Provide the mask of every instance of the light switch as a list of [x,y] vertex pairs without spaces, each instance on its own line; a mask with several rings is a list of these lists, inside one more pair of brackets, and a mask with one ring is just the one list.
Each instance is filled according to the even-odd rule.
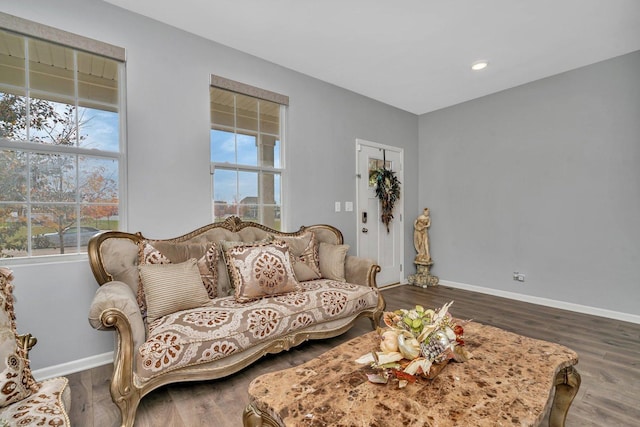
[[345,204],[345,211],[348,212],[352,212],[353,210],[353,202],[349,201],[346,201]]
[[335,212],[340,212],[341,210],[341,203],[340,201],[336,201],[335,204]]

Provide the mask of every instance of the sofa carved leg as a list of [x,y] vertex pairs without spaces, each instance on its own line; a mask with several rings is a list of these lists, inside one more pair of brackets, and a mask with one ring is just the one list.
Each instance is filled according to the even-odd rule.
[[380,293],[378,296],[378,304],[375,311],[372,312],[370,317],[372,324],[372,329],[375,330],[380,326],[386,305],[386,302]]
[[121,415],[122,420],[121,427],[133,427],[135,419],[137,408],[139,403],[139,399],[136,399],[131,396],[127,397],[129,398],[121,397],[118,400],[114,399],[115,403],[119,407]]

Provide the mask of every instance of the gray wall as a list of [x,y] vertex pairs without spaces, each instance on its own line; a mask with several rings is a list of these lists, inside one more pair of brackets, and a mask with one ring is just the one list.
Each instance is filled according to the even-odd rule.
[[[356,201],[355,162],[355,139],[359,138],[403,148],[405,152],[405,213],[417,212],[417,182],[413,179],[417,174],[418,117],[367,98],[128,12],[97,0],[0,0],[1,11],[123,47],[127,51],[128,166],[128,229],[156,238],[173,237],[210,222],[211,208],[209,162],[209,75],[213,73],[289,96],[287,149],[287,171],[290,184],[286,196],[289,207],[288,228],[293,230],[304,224],[329,223],[341,229],[355,254],[356,240],[356,217],[354,212],[333,212],[334,201]],[[85,261],[70,263],[14,266],[19,331],[33,333],[40,341],[31,354],[32,365],[36,370],[101,354],[113,350],[112,334],[92,330],[86,321],[90,301],[97,286]],[[407,262],[411,263],[413,251],[410,236],[406,243]]]
[[[435,273],[444,280],[572,303],[635,315],[640,313],[640,103],[640,51],[421,116],[419,125],[420,205],[432,209],[431,239]],[[511,280],[514,270],[526,273],[526,281],[521,283]]]

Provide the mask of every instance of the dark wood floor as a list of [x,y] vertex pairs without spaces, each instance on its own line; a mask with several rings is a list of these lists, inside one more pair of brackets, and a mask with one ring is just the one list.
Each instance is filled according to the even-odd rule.
[[[450,311],[454,316],[496,326],[519,334],[562,344],[575,350],[580,358],[577,368],[582,377],[582,384],[567,417],[566,426],[640,426],[640,325],[567,311],[441,286],[424,289],[406,285],[383,290],[388,310],[411,307],[416,304],[436,308],[451,300],[455,301]],[[248,401],[246,391],[251,380],[264,373],[298,365],[345,341],[369,331],[371,323],[363,318],[350,331],[339,337],[326,340],[309,342],[287,352],[265,357],[250,367],[225,379],[205,382],[176,384],[157,389],[143,399],[137,413],[136,426],[143,427],[170,426],[198,426],[237,427],[242,425],[241,414]],[[119,412],[111,400],[108,387],[112,369],[111,364],[101,367],[69,375],[72,398],[70,413],[72,425],[87,427],[119,426]]]

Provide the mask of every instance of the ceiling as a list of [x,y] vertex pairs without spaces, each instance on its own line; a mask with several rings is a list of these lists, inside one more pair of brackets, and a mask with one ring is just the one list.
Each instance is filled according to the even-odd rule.
[[[110,3],[261,58],[416,114],[422,114],[640,49],[640,1],[634,0],[333,0],[104,0]],[[489,66],[481,71],[471,72],[470,65],[480,59],[489,60]]]

